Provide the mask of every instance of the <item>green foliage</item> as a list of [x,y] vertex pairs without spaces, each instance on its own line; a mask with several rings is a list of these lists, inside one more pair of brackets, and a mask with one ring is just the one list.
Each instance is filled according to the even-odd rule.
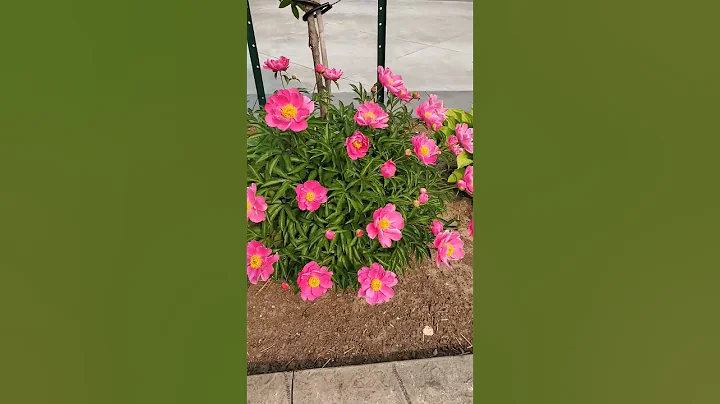
[[279,8],[285,8],[289,6],[290,6],[293,14],[296,19],[300,18],[299,6],[295,1],[291,0],[281,0],[279,4]]
[[[388,270],[402,274],[412,256],[418,261],[431,256],[430,246],[434,238],[429,226],[445,209],[445,203],[455,195],[455,189],[444,180],[447,174],[432,166],[423,165],[414,153],[407,157],[404,150],[411,149],[411,129],[416,123],[406,105],[391,95],[384,106],[390,117],[387,129],[360,128],[354,121],[355,107],[338,102],[337,106],[327,103],[327,119],[321,119],[314,114],[308,120],[308,129],[297,133],[290,131],[282,132],[265,124],[265,111],[248,111],[249,124],[258,131],[248,138],[248,185],[257,183],[258,195],[264,196],[268,205],[266,220],[258,224],[248,223],[248,240],[259,240],[281,256],[275,266],[274,279],[295,285],[298,274],[306,263],[315,261],[332,271],[335,285],[343,289],[358,287],[357,270],[378,261]],[[395,204],[405,221],[402,239],[385,248],[367,236],[366,225],[372,222],[373,212],[389,203]],[[328,189],[328,200],[315,212],[299,211],[295,190],[296,185],[315,179]],[[365,157],[355,160],[348,158],[344,140],[358,130],[370,139],[370,149]],[[388,180],[379,173],[380,166],[390,159],[396,164],[396,175]],[[428,202],[417,207],[412,203],[419,197],[419,188],[426,188],[430,198]],[[357,103],[374,99],[361,87],[355,88]],[[329,228],[337,234],[332,241],[325,239],[325,233]],[[451,160],[452,154],[446,150],[441,157]],[[366,234],[359,238],[354,234],[359,228]],[[326,102],[316,97],[316,102]]]
[[[473,128],[473,109],[472,105],[470,111],[468,112],[458,109],[449,109],[446,114],[447,118],[443,125],[439,130],[443,137],[443,141],[446,142],[449,137],[455,134],[455,128],[457,124],[467,124],[469,128]],[[455,183],[460,179],[462,179],[466,167],[473,164],[473,155],[464,150],[461,154],[456,157],[456,169],[452,172],[448,178],[448,183]]]

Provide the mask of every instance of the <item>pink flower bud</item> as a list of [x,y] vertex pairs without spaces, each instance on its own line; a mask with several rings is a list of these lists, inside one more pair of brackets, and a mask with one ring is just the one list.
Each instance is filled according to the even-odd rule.
[[363,230],[362,229],[358,229],[356,232],[356,236],[358,237],[362,237],[364,234]]
[[463,180],[458,180],[457,183],[458,189],[462,191],[465,191],[466,187],[466,182]]
[[419,99],[420,97],[420,96],[419,92],[414,92],[413,91],[412,96],[415,99]]
[[405,152],[405,156],[410,156],[412,153],[413,152],[409,149],[406,149]]
[[287,290],[289,290],[289,285],[286,283],[282,283],[281,285],[282,289]]
[[413,203],[413,204],[415,207],[419,207],[420,206],[420,202],[419,200],[415,200]]
[[422,194],[426,194],[427,192],[428,191],[424,188],[420,188],[420,193]]
[[390,178],[394,176],[396,171],[396,167],[395,163],[391,160],[389,160],[381,166],[380,171],[381,175],[385,177],[386,178]]
[[442,232],[444,227],[442,223],[443,222],[441,222],[437,220],[433,220],[431,225],[431,229],[432,233],[436,236],[441,232]]
[[324,72],[325,68],[322,64],[317,64],[315,67],[317,73],[323,74],[322,73]]
[[429,199],[429,197],[427,193],[423,193],[419,196],[418,201],[421,204],[427,203]]
[[325,237],[329,240],[333,240],[335,236],[335,232],[331,230],[327,230],[325,233]]
[[375,85],[373,85],[371,89],[372,94],[373,93],[376,93],[377,91],[377,86]]

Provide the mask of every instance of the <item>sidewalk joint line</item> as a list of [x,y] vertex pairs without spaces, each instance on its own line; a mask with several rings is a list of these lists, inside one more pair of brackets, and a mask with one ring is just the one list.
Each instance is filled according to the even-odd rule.
[[396,368],[396,364],[392,362],[392,371],[395,377],[398,382],[402,392],[408,404],[412,404],[411,401],[410,397],[402,381]]

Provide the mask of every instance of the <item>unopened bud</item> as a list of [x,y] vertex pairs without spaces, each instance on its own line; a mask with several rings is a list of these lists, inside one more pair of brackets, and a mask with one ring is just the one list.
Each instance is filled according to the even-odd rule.
[[410,149],[406,149],[405,151],[405,155],[408,156],[409,156],[413,153],[412,152]]
[[297,80],[297,78],[294,74],[291,78],[291,79],[296,80]]
[[415,99],[419,99],[420,97],[420,96],[419,92],[414,92],[413,91],[412,96]]
[[377,91],[377,86],[375,85],[373,85],[371,89],[372,94],[373,93],[376,93]]
[[413,203],[413,204],[415,207],[419,207],[420,206],[420,202],[419,200],[415,200]]

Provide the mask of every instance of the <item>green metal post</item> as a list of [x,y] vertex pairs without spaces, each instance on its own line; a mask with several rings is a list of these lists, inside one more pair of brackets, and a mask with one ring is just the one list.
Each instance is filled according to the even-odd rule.
[[258,99],[260,106],[264,106],[266,103],[266,97],[261,74],[260,64],[252,21],[251,17],[249,1],[247,3],[247,25],[248,27],[247,40],[253,73],[254,80]]
[[[377,61],[377,65],[385,67],[386,43],[386,16],[387,0],[378,0],[378,38]],[[379,84],[377,90],[378,99],[380,102],[384,102],[384,88]],[[379,83],[379,74],[378,76],[378,85]]]

